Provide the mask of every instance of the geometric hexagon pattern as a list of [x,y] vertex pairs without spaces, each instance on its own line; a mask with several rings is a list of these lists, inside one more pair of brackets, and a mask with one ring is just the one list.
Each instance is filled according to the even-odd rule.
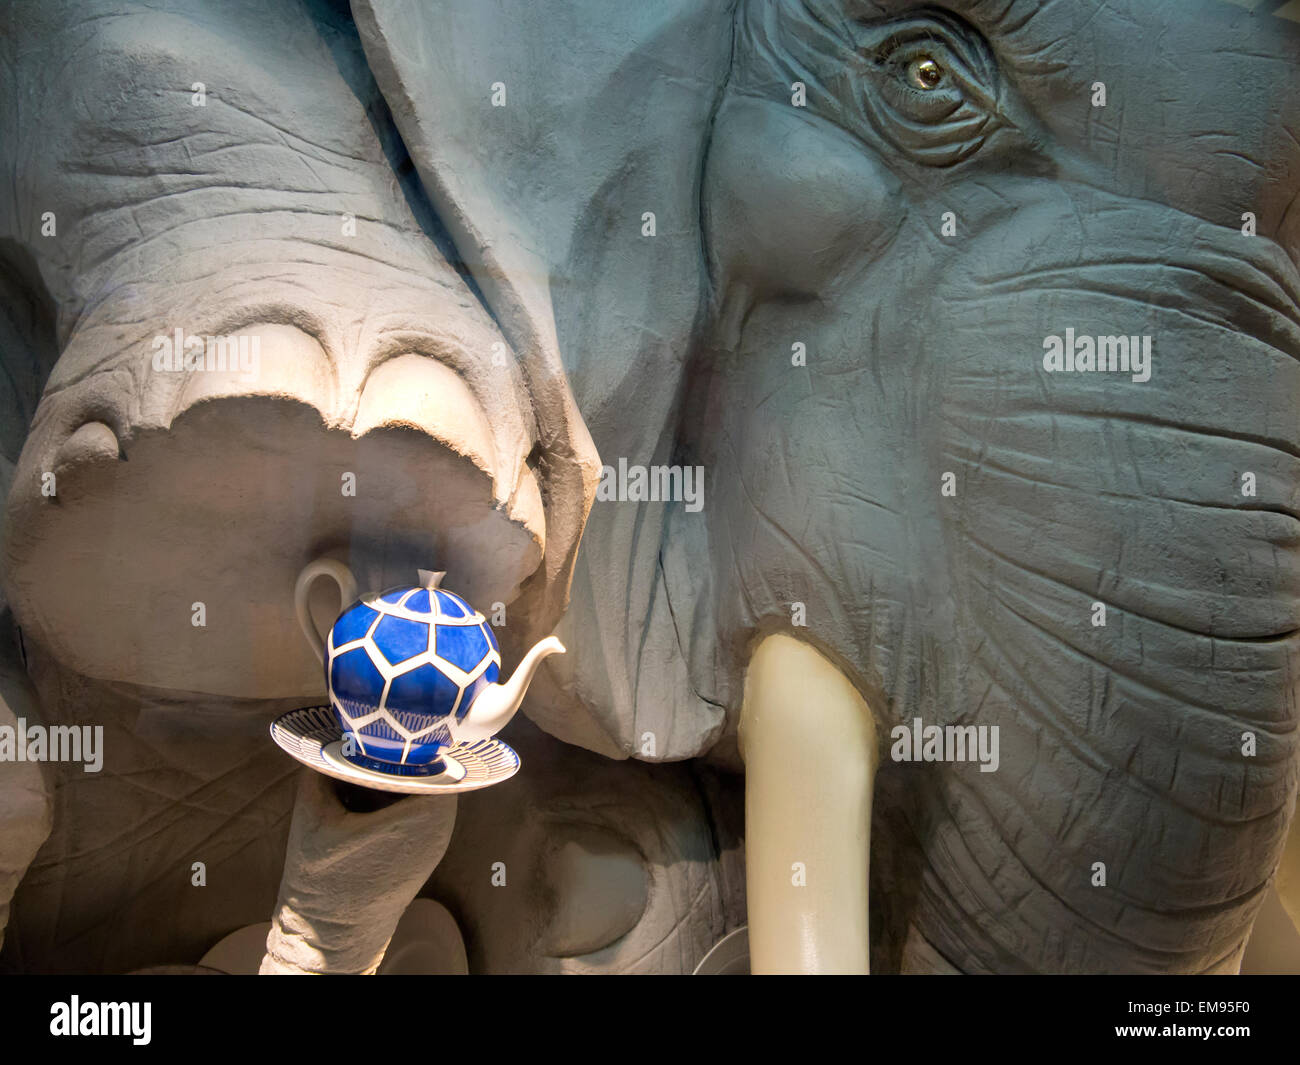
[[455,725],[463,719],[482,690],[499,679],[500,652],[490,624],[463,599],[441,588],[394,588],[351,604],[333,624],[326,642],[326,679],[331,704],[346,730],[354,735],[362,755],[386,762],[419,765],[434,761],[442,749],[454,743]]

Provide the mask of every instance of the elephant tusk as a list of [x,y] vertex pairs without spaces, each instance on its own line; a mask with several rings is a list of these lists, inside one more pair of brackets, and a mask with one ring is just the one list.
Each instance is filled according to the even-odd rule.
[[1300,931],[1300,804],[1299,802],[1293,815],[1290,832],[1276,876],[1275,887],[1283,907],[1298,931]]
[[746,870],[751,973],[866,973],[869,968],[868,899],[872,794],[879,755],[875,724],[865,701],[841,671],[814,648],[788,635],[766,636],[750,659],[739,726],[739,742],[746,769]]

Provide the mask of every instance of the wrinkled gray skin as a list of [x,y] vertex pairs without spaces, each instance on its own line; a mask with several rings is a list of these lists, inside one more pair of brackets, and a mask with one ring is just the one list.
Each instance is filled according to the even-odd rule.
[[[879,900],[878,965],[898,966],[904,928],[925,939],[901,964],[925,965],[935,952],[961,971],[1198,971],[1233,966],[1284,841],[1296,784],[1300,343],[1300,211],[1300,33],[1278,21],[1180,4],[949,4],[954,16],[925,18],[905,4],[842,6],[753,2],[738,24],[731,80],[716,118],[704,189],[707,246],[721,324],[711,338],[712,387],[694,422],[716,486],[710,535],[723,659],[734,659],[753,631],[775,625],[791,600],[806,602],[812,635],[847,668],[883,720],[1000,725],[1001,768],[886,766],[876,800],[872,901]],[[1043,338],[1071,326],[1080,334],[1151,334],[1155,349],[1152,379],[1042,372]],[[946,119],[897,82],[921,32],[974,84],[945,102]],[[806,80],[809,108],[797,113],[770,86]],[[809,370],[793,379],[784,357],[795,339],[808,344]],[[781,143],[784,164],[753,181],[767,143]],[[760,224],[778,202],[798,202],[787,227]],[[1106,110],[1089,105],[1093,81],[1107,85]],[[1243,731],[1259,736],[1258,756],[1241,757]],[[940,235],[943,212],[958,215],[958,237]],[[1242,472],[1257,473],[1258,496],[1242,497]],[[1090,625],[1091,603],[1107,604],[1107,626]],[[1106,863],[1107,889],[1091,886],[1094,862]],[[1245,211],[1258,216],[1258,237],[1240,233]],[[956,497],[939,494],[944,472],[955,473]]]
[[[277,320],[319,336],[328,351],[361,349],[370,333],[348,317],[380,306],[401,329],[502,336],[527,399],[549,513],[542,575],[523,585],[521,634],[555,627],[570,653],[550,661],[525,710],[554,736],[611,758],[706,759],[732,770],[745,663],[762,632],[789,629],[793,602],[806,605],[805,629],[860,687],[889,745],[888,727],[916,718],[1001,726],[1001,769],[884,763],[873,808],[873,969],[974,971],[1209,971],[1233,968],[1276,863],[1296,796],[1297,416],[1300,400],[1300,33],[1294,24],[1211,1],[955,0],[942,8],[846,0],[422,5],[358,0],[347,13],[320,5],[92,5],[132,13],[78,23],[59,3],[8,12],[0,117],[15,193],[1,204],[17,427],[4,437],[13,462],[40,387],[59,354],[8,497],[6,586],[44,713],[115,721],[122,752],[99,778],[65,773],[54,802],[54,831],[16,898],[6,957],[34,970],[192,960],[215,936],[265,918],[274,900],[291,769],[262,736],[275,710],[317,697],[286,618],[268,617],[273,651],[240,676],[249,690],[186,689],[138,636],[128,667],[60,643],[49,560],[22,534],[39,503],[37,472],[88,417],[108,422],[130,464],[135,446],[155,472],[131,502],[165,515],[174,486],[208,475],[202,445],[237,449],[255,424],[286,450],[291,473],[323,465],[310,421],[272,420],[237,396],[210,423],[156,417],[139,338],[202,306],[224,321]],[[433,879],[466,927],[472,967],[689,969],[710,940],[735,924],[734,851],[687,767],[608,767],[577,800],[563,767],[591,757],[522,732],[544,768],[517,790],[463,798],[449,853]],[[580,898],[583,869],[625,897],[596,923],[626,943],[685,929],[667,956],[612,952],[566,924],[564,906],[544,888],[513,905],[474,888],[504,844]],[[577,553],[579,520],[562,505],[590,488],[587,444],[606,462],[706,465],[706,507],[595,503]],[[287,527],[266,508],[311,508],[274,492],[212,502],[234,535],[210,542],[231,604],[262,594],[241,567]],[[1043,373],[1042,338],[1073,327],[1079,334],[1151,334],[1152,379]],[[388,524],[407,528],[397,499],[372,502],[351,557],[377,574],[419,564],[419,529],[375,546]],[[144,914],[185,896],[190,861],[214,850],[245,888],[189,901],[183,944]],[[96,477],[133,488],[94,439],[66,456],[71,482],[95,497]],[[637,918],[636,855],[690,888]],[[623,807],[616,796],[654,787],[661,798],[611,826],[537,811]],[[938,97],[907,86],[917,41],[950,72]],[[346,538],[348,519],[304,512],[285,573],[318,548],[312,517]],[[464,321],[421,320],[434,290],[455,292]],[[373,222],[360,246],[331,238],[344,211]],[[544,826],[495,837],[504,809]],[[39,238],[39,212],[60,210],[60,240]],[[201,79],[213,98],[198,115],[182,105]],[[385,452],[419,479],[419,453]],[[791,82],[804,83],[807,107],[791,106]],[[657,235],[642,237],[642,213],[656,212]],[[1255,733],[1258,753],[1241,757],[1242,732]],[[1258,494],[1241,496],[1241,474],[1256,474]],[[494,82],[507,85],[509,104],[493,109]],[[1104,628],[1091,626],[1092,603],[1107,605]]]

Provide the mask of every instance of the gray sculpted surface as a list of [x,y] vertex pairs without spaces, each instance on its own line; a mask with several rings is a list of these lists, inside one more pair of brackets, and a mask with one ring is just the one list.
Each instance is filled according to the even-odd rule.
[[[620,5],[585,0],[17,2],[0,10],[0,162],[15,184],[0,202],[0,439],[6,663],[0,671],[0,722],[101,728],[104,766],[0,759],[0,913],[8,969],[113,971],[197,959],[227,932],[275,917],[266,971],[371,971],[414,895],[443,899],[462,924],[471,971],[687,971],[744,918],[739,727],[749,657],[763,634],[789,631],[831,658],[869,705],[881,740],[871,839],[872,968],[980,972],[1233,972],[1280,860],[1296,803],[1300,624],[1300,22],[1222,0],[946,0],[680,0]],[[552,631],[569,651],[546,662],[510,732],[525,768],[501,788],[358,813],[289,764],[265,736],[277,712],[324,701],[320,671],[294,622],[292,588],[302,566],[322,554],[346,560],[367,589],[409,583],[417,567],[446,569],[449,586],[497,618],[505,664]],[[996,729],[996,770],[912,751],[912,736],[931,725]],[[323,592],[313,608],[322,626],[339,606]]]

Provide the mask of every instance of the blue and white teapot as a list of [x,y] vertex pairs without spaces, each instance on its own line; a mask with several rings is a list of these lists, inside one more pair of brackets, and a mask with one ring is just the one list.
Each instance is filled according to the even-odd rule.
[[[295,590],[296,617],[323,666],[330,703],[344,734],[355,741],[344,746],[343,756],[355,764],[389,774],[417,776],[441,772],[440,755],[452,746],[493,736],[512,719],[542,659],[566,650],[556,637],[549,636],[530,649],[509,681],[498,683],[501,659],[497,642],[487,619],[460,597],[439,587],[443,573],[420,570],[420,584],[358,597],[355,578],[345,564],[325,557],[309,564],[299,576]],[[338,583],[344,607],[324,641],[317,632],[308,607],[309,586],[322,575]]]

